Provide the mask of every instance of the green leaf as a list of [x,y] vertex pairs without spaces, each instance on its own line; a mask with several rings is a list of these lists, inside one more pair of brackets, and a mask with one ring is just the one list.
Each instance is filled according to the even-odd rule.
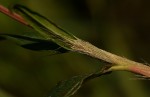
[[43,16],[35,12],[34,12],[27,8],[21,5],[15,5],[14,7],[15,11],[16,11],[28,22],[30,26],[40,33],[41,35],[45,37],[46,40],[50,40],[54,42],[62,47],[66,48],[67,49],[71,49],[71,43],[75,41],[72,41],[77,39],[77,38],[71,34],[65,31],[59,27],[49,20]]
[[49,97],[69,97],[71,96],[78,91],[78,88],[79,90],[81,86],[86,82],[90,80],[98,77],[105,74],[103,71],[97,71],[99,72],[95,72],[91,74],[83,75],[75,76],[67,80],[59,82],[51,91]]
[[68,51],[68,50],[65,49],[61,47],[55,43],[54,42],[42,39],[29,37],[27,36],[18,35],[6,34],[0,34],[0,40],[8,39],[14,41],[19,45],[24,48],[37,51],[48,50],[49,50],[59,53],[64,53]]
[[85,79],[85,76],[76,76],[74,77],[73,77],[67,80],[59,82],[51,91],[49,97],[68,97],[72,95],[80,88],[82,84],[84,79]]

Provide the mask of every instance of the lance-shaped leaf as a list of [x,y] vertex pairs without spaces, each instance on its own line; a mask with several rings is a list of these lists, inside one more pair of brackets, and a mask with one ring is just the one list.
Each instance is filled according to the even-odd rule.
[[71,96],[79,90],[84,83],[90,80],[98,77],[107,73],[103,71],[103,70],[101,71],[95,72],[90,74],[84,75],[75,76],[67,80],[59,82],[51,91],[49,96],[47,97],[69,97]]
[[59,82],[51,91],[49,97],[68,97],[74,94],[81,86],[83,82],[83,80],[84,80],[86,76],[76,76],[74,77],[73,77],[67,80]]
[[65,49],[61,47],[55,43],[51,41],[46,40],[38,38],[34,38],[26,36],[20,35],[5,34],[0,34],[0,40],[8,39],[13,41],[15,42],[22,47],[28,49],[37,51],[48,50],[53,51],[55,53],[64,53],[68,51],[68,50]]
[[71,34],[65,31],[59,27],[49,20],[43,16],[35,12],[34,12],[27,8],[21,5],[15,5],[14,7],[15,11],[19,13],[29,24],[32,28],[39,32],[40,34],[44,36],[46,40],[50,40],[63,47],[67,49],[71,49],[72,43],[75,41],[72,41],[77,39],[77,38]]

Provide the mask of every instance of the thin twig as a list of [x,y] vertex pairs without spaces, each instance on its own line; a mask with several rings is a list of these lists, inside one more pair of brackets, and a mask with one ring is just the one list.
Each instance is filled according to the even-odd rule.
[[1,12],[6,15],[19,22],[27,26],[29,26],[29,24],[18,14],[9,10],[9,9],[1,5],[0,6],[0,12]]

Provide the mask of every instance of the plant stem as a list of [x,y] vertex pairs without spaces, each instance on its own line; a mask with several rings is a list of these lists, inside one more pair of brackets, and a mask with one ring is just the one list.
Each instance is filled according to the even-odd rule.
[[0,12],[1,12],[8,16],[21,23],[27,26],[29,26],[29,24],[18,14],[11,11],[7,8],[1,5],[0,6]]
[[[89,43],[79,39],[75,40],[73,40],[75,41],[71,43],[72,45],[72,51],[74,51],[80,53],[85,54],[92,57],[97,59],[102,60],[111,64],[113,65],[106,71],[110,72],[108,71],[124,70],[139,74],[143,75],[147,77],[150,77],[150,67],[145,65],[144,64],[133,61],[119,56],[108,52],[104,50],[100,49]],[[31,27],[21,16],[16,13],[12,12],[8,9],[1,5],[0,6],[0,12],[1,12],[10,17],[27,26]]]
[[133,61],[126,58],[122,57],[119,56],[108,52],[104,50],[100,49],[89,43],[79,39],[74,42],[74,46],[72,48],[74,51],[82,53],[90,56],[97,59],[102,60],[111,64],[113,65],[107,70],[109,71],[124,70],[139,74],[144,75],[146,77],[150,77],[150,67],[144,64]]

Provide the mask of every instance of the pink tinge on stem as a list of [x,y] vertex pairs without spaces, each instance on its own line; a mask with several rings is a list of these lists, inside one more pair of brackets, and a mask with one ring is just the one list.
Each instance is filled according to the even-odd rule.
[[0,6],[0,12],[1,12],[10,17],[14,19],[23,24],[28,26],[28,24],[19,14],[12,12],[7,8],[1,5]]
[[129,67],[128,70],[135,73],[140,74],[146,77],[150,78],[150,66],[145,65],[141,64],[143,65],[134,65]]

